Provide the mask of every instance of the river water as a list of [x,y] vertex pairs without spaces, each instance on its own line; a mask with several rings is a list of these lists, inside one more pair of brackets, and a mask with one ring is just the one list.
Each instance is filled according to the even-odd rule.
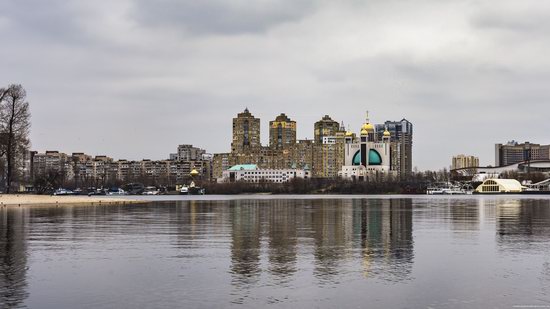
[[0,208],[0,308],[334,308],[550,308],[550,199],[513,196],[440,198],[436,197],[398,197],[368,198],[331,196],[319,198],[315,197],[240,196],[236,198],[206,196],[194,201],[187,197],[172,202],[163,197],[154,202],[139,205]]

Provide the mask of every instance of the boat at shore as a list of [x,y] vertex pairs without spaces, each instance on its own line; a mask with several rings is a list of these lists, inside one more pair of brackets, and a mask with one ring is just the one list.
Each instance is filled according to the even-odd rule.
[[473,193],[473,190],[470,190],[467,188],[462,187],[462,186],[449,183],[441,183],[428,187],[425,194],[430,195],[469,195]]

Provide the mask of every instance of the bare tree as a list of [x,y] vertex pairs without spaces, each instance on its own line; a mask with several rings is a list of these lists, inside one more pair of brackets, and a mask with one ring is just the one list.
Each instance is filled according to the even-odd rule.
[[22,163],[25,152],[28,150],[29,144],[30,116],[29,105],[26,99],[26,92],[22,86],[14,84],[5,89],[0,89],[0,133],[3,137],[0,155],[6,158],[6,193],[10,193],[13,181],[17,176],[18,171],[17,167]]

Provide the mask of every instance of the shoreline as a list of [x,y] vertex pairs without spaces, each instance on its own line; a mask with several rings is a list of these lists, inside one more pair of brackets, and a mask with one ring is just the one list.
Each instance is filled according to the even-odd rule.
[[65,206],[70,205],[82,205],[86,204],[93,205],[120,205],[144,203],[148,202],[145,200],[132,199],[123,197],[116,197],[72,196],[59,196],[41,195],[19,194],[0,194],[0,207],[38,206],[44,206],[61,205]]
[[536,199],[543,198],[545,199],[550,198],[550,194],[483,194],[461,195],[437,195],[415,194],[268,194],[242,193],[240,194],[234,194],[185,196],[177,195],[145,196],[136,196],[133,198],[126,196],[59,196],[41,195],[23,194],[0,194],[0,208],[27,207],[80,206],[97,206],[120,205],[143,204],[153,202],[184,201],[195,201],[239,200],[254,199],[260,200],[273,198],[278,199],[326,199],[341,198],[362,199],[366,198],[370,199],[405,198],[427,198],[431,199],[452,198],[471,198],[476,199],[482,197],[498,198],[507,197],[527,198]]

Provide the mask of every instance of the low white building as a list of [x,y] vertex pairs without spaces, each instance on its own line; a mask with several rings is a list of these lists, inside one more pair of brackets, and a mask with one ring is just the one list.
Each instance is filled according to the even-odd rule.
[[487,179],[480,185],[476,188],[475,192],[478,193],[521,193],[524,188],[518,180],[512,179]]
[[227,170],[223,171],[222,178],[217,181],[220,182],[236,182],[240,181],[256,183],[263,182],[282,183],[287,182],[295,178],[301,178],[306,179],[311,177],[311,172],[307,169],[259,169],[257,165],[253,164],[246,164],[242,165],[235,165]]

